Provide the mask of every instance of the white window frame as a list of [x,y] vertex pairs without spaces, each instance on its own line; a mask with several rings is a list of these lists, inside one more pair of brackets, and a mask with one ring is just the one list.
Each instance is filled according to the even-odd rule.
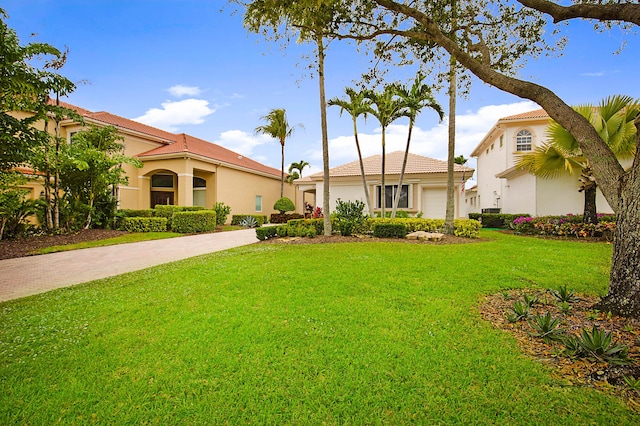
[[530,130],[526,129],[522,129],[517,132],[515,139],[515,144],[516,152],[527,152],[532,151],[533,147],[533,134]]

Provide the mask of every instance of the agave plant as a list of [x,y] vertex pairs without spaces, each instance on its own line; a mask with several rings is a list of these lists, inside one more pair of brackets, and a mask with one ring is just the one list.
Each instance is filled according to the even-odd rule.
[[566,284],[562,286],[557,290],[549,290],[553,297],[557,299],[559,302],[563,302],[570,303],[575,302],[579,300],[575,295],[573,291],[568,290]]
[[530,316],[530,307],[528,304],[516,301],[513,306],[507,314],[507,320],[512,323],[529,318]]
[[594,360],[607,362],[612,365],[623,365],[629,363],[628,354],[629,348],[623,344],[618,344],[612,341],[612,333],[600,330],[594,325],[591,331],[583,329],[579,337],[574,337],[575,342],[568,344],[567,348],[574,351],[576,356],[589,358]]
[[528,320],[529,325],[536,331],[530,334],[535,337],[541,337],[547,344],[552,340],[561,341],[563,338],[562,334],[565,329],[560,327],[560,318],[551,318],[550,312],[548,312],[544,315],[535,314],[532,318]]
[[541,303],[538,296],[532,296],[530,297],[526,294],[523,295],[524,301],[524,303],[531,308],[535,306],[535,305],[539,305]]
[[247,216],[240,222],[240,226],[246,227],[249,228],[255,228],[259,225],[255,217],[251,216]]

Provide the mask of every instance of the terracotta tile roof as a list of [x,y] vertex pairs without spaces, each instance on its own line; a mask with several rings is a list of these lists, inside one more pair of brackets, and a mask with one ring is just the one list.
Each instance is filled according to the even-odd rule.
[[61,105],[76,111],[84,117],[121,128],[155,137],[162,140],[167,144],[138,155],[138,157],[149,157],[157,155],[165,155],[181,153],[189,153],[201,156],[208,159],[275,176],[279,178],[281,174],[280,170],[267,166],[220,146],[186,134],[175,134],[153,127],[103,111],[99,112],[93,112],[65,102],[60,102]]
[[[405,174],[440,173],[447,173],[447,162],[415,154],[409,153]],[[404,156],[404,151],[396,151],[386,155],[385,171],[386,175],[400,175]],[[360,176],[360,171],[359,162],[358,160],[330,169],[330,176],[335,177]],[[378,154],[363,159],[365,175],[381,175],[381,163],[382,155]],[[454,164],[454,172],[472,172],[474,169],[462,165]],[[322,176],[322,172],[312,175],[315,177]]]
[[216,144],[183,133],[174,135],[174,143],[168,144],[140,154],[137,156],[141,158],[162,155],[166,155],[182,153],[189,153],[201,156],[216,161],[233,165],[252,170],[279,177],[281,176],[281,170],[266,166],[253,160]]
[[549,118],[549,116],[544,109],[539,109],[537,110],[531,111],[518,114],[501,118],[500,117],[500,121],[506,121],[527,119],[544,118]]

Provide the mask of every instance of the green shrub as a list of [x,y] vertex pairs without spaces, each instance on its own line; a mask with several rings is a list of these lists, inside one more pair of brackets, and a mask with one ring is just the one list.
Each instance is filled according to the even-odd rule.
[[266,227],[262,227],[256,228],[256,237],[261,241],[267,240],[267,239],[276,237],[278,235],[277,231],[277,227],[273,226],[270,226]]
[[472,238],[478,238],[481,227],[480,221],[468,219],[455,219],[454,222],[454,235],[459,237]]
[[481,213],[469,213],[468,215],[469,219],[480,221],[481,221],[481,217],[482,217]]
[[193,233],[214,231],[216,228],[216,212],[213,210],[199,210],[197,211],[177,211],[173,213],[171,229],[175,232],[184,233]]
[[163,217],[124,217],[121,222],[120,229],[129,232],[163,232],[167,231],[167,218]]
[[612,241],[616,226],[616,222],[600,220],[597,224],[583,223],[581,215],[565,215],[563,216],[554,216],[534,217],[522,216],[513,220],[512,227],[516,233],[526,235],[544,235],[581,238],[592,237],[604,238]]
[[525,214],[515,214],[493,213],[482,213],[479,218],[483,228],[500,228],[505,229],[510,228],[512,223],[516,218],[521,217],[528,217],[531,215]]
[[155,213],[155,209],[145,209],[141,210],[127,209],[122,209],[117,211],[117,216],[122,218],[127,217],[154,217]]
[[219,202],[215,204],[213,209],[216,213],[216,221],[217,225],[221,226],[225,224],[227,220],[228,215],[230,214],[231,210],[230,206],[228,206],[221,202]]
[[274,209],[278,211],[282,214],[284,214],[289,211],[294,211],[295,209],[295,205],[290,199],[286,197],[283,197],[276,201],[276,202],[273,207]]
[[400,223],[386,223],[382,224],[378,224],[374,225],[373,231],[373,235],[378,238],[405,238],[407,234],[407,225]]
[[243,215],[232,215],[231,225],[237,226],[238,225],[248,216],[255,218],[258,225],[259,226],[261,226],[267,222],[267,216],[265,215],[260,215],[247,214]]
[[338,198],[336,202],[336,212],[335,216],[337,220],[340,233],[344,236],[350,236],[355,228],[363,222],[365,218],[364,211],[365,205],[361,200],[349,201],[343,201]]

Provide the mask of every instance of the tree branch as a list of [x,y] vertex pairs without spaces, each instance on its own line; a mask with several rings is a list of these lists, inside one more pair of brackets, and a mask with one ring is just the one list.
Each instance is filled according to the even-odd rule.
[[[542,106],[551,117],[571,133],[575,137],[586,156],[591,159],[594,165],[594,172],[607,200],[614,211],[618,211],[619,205],[619,191],[624,170],[611,150],[587,119],[573,109],[551,90],[543,86],[502,74],[491,68],[491,63],[485,63],[461,49],[459,45],[444,34],[435,22],[422,12],[416,9],[392,0],[373,0],[379,5],[389,10],[412,18],[421,24],[424,29],[424,33],[415,33],[420,35],[421,39],[431,41],[444,49],[461,64],[486,83],[522,98],[529,99]],[[391,31],[378,30],[374,33],[390,33]],[[409,32],[400,35],[408,36]],[[397,35],[403,31],[395,31]]]
[[552,1],[546,0],[516,0],[521,4],[549,15],[553,18],[555,23],[577,18],[592,19],[603,21],[618,21],[632,23],[640,26],[640,5],[631,3],[586,4],[574,4],[570,6],[562,6]]

